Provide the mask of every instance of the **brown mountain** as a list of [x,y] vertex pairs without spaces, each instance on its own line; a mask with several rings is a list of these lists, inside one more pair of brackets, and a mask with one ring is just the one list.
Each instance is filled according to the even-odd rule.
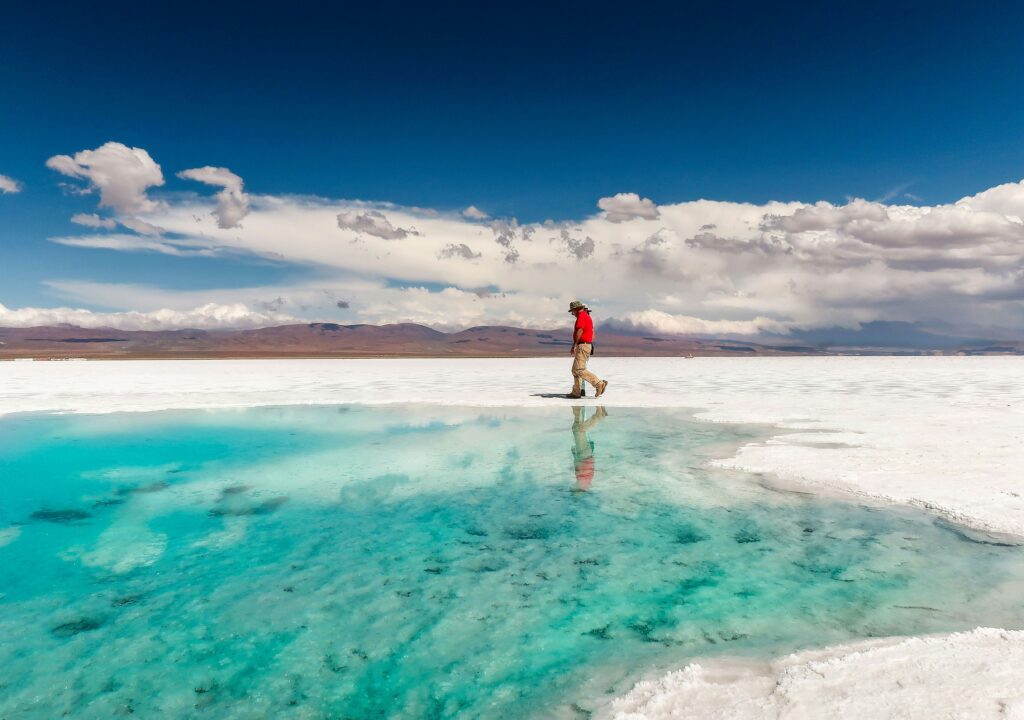
[[[498,326],[482,326],[448,334],[417,324],[343,325],[332,323],[308,323],[249,330],[228,330],[126,331],[59,326],[27,328],[0,328],[0,359],[28,358],[45,359],[87,358],[204,358],[345,357],[537,357],[566,355],[571,342],[569,329],[547,330]],[[938,348],[851,345],[783,344],[783,339],[765,343],[632,334],[599,328],[595,345],[598,356],[743,356],[847,354],[1024,354],[1024,343],[975,341]]]
[[[533,357],[566,355],[571,342],[568,328],[552,331],[487,325],[449,334],[416,324],[366,325],[343,325],[332,323],[309,323],[248,330],[121,331],[112,329],[87,329],[67,326],[24,328],[0,328],[0,358],[192,358],[247,357]],[[679,337],[629,334],[599,330],[595,343],[597,355],[646,356],[790,354],[797,352],[816,353],[814,347],[774,347],[731,341],[713,341]]]

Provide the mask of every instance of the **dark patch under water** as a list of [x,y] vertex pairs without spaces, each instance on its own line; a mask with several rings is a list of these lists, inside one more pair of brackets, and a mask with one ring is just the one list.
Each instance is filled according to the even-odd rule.
[[63,623],[51,629],[51,633],[56,637],[61,638],[68,638],[81,633],[96,630],[103,626],[104,623],[100,620],[93,618],[81,618],[69,622]]
[[282,496],[273,498],[260,502],[234,502],[223,504],[207,511],[211,517],[233,516],[238,517],[258,515],[267,515],[276,511],[287,501],[287,497]]
[[91,513],[78,509],[44,509],[46,508],[35,511],[31,514],[30,518],[34,520],[59,524],[72,524],[79,523],[92,517]]

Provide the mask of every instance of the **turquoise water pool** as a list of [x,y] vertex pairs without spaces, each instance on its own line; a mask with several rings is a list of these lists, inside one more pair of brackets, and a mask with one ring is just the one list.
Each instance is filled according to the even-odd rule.
[[708,472],[707,457],[754,438],[756,430],[695,423],[683,411],[524,409],[305,407],[88,416],[14,416],[0,420],[0,717],[79,717],[489,718],[582,717],[640,676],[710,654],[767,654],[861,637],[965,629],[981,624],[1021,627],[1024,603],[1009,587],[1024,575],[1024,548],[982,543],[921,513],[772,491],[741,475]]

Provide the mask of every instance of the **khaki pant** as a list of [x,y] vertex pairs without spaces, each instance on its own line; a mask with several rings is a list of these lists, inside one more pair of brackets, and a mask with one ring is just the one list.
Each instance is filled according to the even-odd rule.
[[583,387],[582,382],[586,381],[596,389],[597,385],[601,382],[599,378],[591,372],[586,367],[592,351],[592,344],[588,343],[581,343],[577,345],[572,367],[572,373],[574,380],[572,395],[581,395]]

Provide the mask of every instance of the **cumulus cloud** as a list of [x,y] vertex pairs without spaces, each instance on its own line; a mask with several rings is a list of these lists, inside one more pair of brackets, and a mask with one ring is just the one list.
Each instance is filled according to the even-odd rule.
[[117,222],[110,218],[103,218],[94,213],[92,214],[79,213],[74,215],[70,218],[71,222],[80,225],[97,229],[113,229],[117,227]]
[[338,227],[344,230],[350,230],[362,234],[366,234],[386,240],[395,240],[404,239],[410,235],[418,234],[415,230],[395,227],[382,212],[371,210],[360,212],[354,210],[338,213],[337,220]]
[[492,221],[491,228],[496,242],[500,245],[506,248],[510,248],[515,240],[519,227],[518,221],[514,219],[508,220],[501,219]]
[[619,193],[613,196],[600,198],[598,202],[598,207],[605,212],[605,219],[612,223],[620,223],[639,218],[650,220],[658,219],[660,214],[657,206],[649,198],[641,198],[637,193]]
[[769,235],[763,235],[743,239],[722,237],[712,232],[705,231],[696,233],[693,237],[685,239],[685,245],[690,248],[721,253],[744,254],[766,254],[789,253],[794,250],[794,246],[781,238]]
[[1017,183],[1006,183],[989,189],[972,196],[965,197],[957,202],[955,206],[962,207],[981,212],[989,212],[1019,219],[1024,218],[1024,180]]
[[[587,297],[606,322],[615,317],[627,328],[660,333],[733,334],[838,325],[849,327],[876,320],[933,321],[970,327],[986,324],[1024,333],[1024,183],[1010,183],[949,204],[930,206],[889,205],[858,199],[843,203],[735,203],[702,200],[657,206],[657,221],[611,219],[608,209],[575,222],[520,223],[514,219],[492,219],[485,223],[453,213],[430,213],[423,209],[313,198],[254,196],[244,227],[222,233],[207,216],[209,204],[194,197],[178,197],[141,219],[165,232],[160,235],[101,234],[54,240],[63,244],[174,255],[251,254],[316,270],[317,288],[302,284],[270,288],[205,290],[202,295],[164,295],[148,308],[172,307],[175,296],[192,307],[213,300],[224,305],[237,301],[260,310],[259,301],[281,296],[292,311],[307,319],[330,319],[341,310],[363,322],[411,321],[447,327],[497,322],[548,327],[564,322],[564,303],[577,296]],[[137,310],[141,295],[110,290],[119,300],[106,306]],[[360,238],[339,252],[339,226]],[[92,288],[75,299],[91,306],[104,288]],[[394,243],[416,227],[417,242]],[[339,298],[359,298],[351,309],[338,307]],[[356,288],[353,277],[371,284]]]
[[497,219],[492,221],[490,225],[496,243],[504,248],[503,257],[506,264],[516,264],[521,256],[514,244],[517,238],[529,242],[531,234],[536,230],[533,228],[520,226],[516,218],[510,219]]
[[22,189],[21,183],[6,175],[0,174],[0,194],[17,193],[21,191]]
[[578,260],[584,260],[589,258],[594,254],[595,246],[594,240],[588,236],[583,239],[572,237],[567,229],[563,229],[560,234],[562,242],[564,243],[568,254]]
[[661,229],[628,250],[628,258],[638,274],[671,277],[678,271],[669,255],[669,249],[675,237],[669,230]]
[[457,257],[467,259],[475,259],[481,257],[481,253],[474,253],[470,247],[464,243],[455,244],[449,243],[443,248],[439,254],[439,258],[444,259],[448,259]]
[[888,248],[922,247],[931,250],[940,247],[953,248],[983,245],[995,240],[1014,240],[1024,237],[1024,222],[1017,216],[978,209],[967,202],[933,207],[891,206],[855,198],[845,205],[837,206],[824,202],[798,209],[792,215],[767,217],[762,227],[769,232],[778,230],[791,235],[826,232],[842,239],[848,239]]
[[130,214],[151,212],[159,209],[159,204],[147,197],[147,189],[164,185],[164,178],[160,167],[143,148],[131,148],[119,142],[108,142],[94,150],[82,150],[72,156],[58,155],[48,158],[46,166],[68,177],[85,180],[87,184],[86,191],[99,191],[101,207],[111,207],[118,213]]
[[138,285],[83,282],[79,281],[51,281],[46,284],[68,303],[89,303],[117,309],[133,309],[147,312],[167,308],[185,313],[200,304],[212,302],[219,305],[242,304],[251,309],[264,310],[267,297],[279,297],[289,312],[304,321],[357,320],[364,323],[412,322],[425,324],[444,329],[458,329],[492,322],[509,325],[534,325],[540,327],[552,327],[565,322],[564,301],[536,297],[525,293],[507,293],[491,288],[429,288],[418,285],[396,286],[391,283],[360,278],[319,278],[303,284],[245,288],[227,288],[177,291]]
[[483,220],[489,218],[489,215],[475,206],[470,205],[461,212],[463,216],[473,220]]
[[622,329],[672,335],[753,335],[765,332],[786,333],[791,329],[784,323],[765,317],[758,317],[748,320],[708,320],[692,316],[672,314],[652,309],[630,313],[620,320],[612,321],[610,326]]
[[41,308],[29,307],[12,309],[0,304],[0,327],[32,327],[62,325],[72,325],[87,328],[112,328],[122,330],[211,329],[262,327],[288,323],[295,319],[280,313],[254,311],[240,303],[224,305],[208,303],[189,310],[162,309],[146,312],[131,311],[123,312],[95,312],[87,309],[63,307],[53,308]]
[[283,297],[279,296],[272,300],[258,302],[259,306],[265,310],[275,312],[281,309],[287,302]]
[[220,167],[205,166],[200,168],[187,169],[178,173],[178,177],[195,181],[223,188],[216,196],[217,206],[213,212],[219,227],[223,229],[237,228],[241,221],[250,212],[250,198],[243,190],[243,179],[226,168]]

